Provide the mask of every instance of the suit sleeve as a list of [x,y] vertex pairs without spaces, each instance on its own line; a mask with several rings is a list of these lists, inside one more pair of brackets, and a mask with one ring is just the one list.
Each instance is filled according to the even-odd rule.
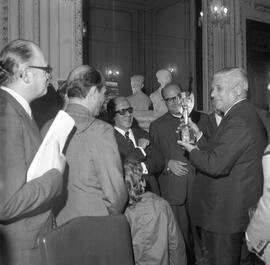
[[137,139],[144,138],[149,140],[151,142],[150,143],[146,148],[145,150],[146,156],[143,162],[144,162],[148,171],[148,174],[151,175],[159,172],[163,170],[164,166],[164,162],[162,154],[158,150],[153,141],[152,141],[149,133],[141,129],[140,130],[136,130]]
[[25,129],[22,129],[24,125],[21,120],[14,116],[9,116],[0,119],[1,154],[0,163],[1,170],[0,177],[0,182],[2,186],[3,192],[0,193],[0,220],[8,220],[12,218],[19,218],[23,215],[31,214],[32,211],[38,210],[42,211],[42,207],[46,206],[51,199],[60,193],[62,186],[62,178],[60,172],[55,169],[50,170],[40,177],[26,183],[27,168],[26,159],[27,146],[25,146],[24,137]]
[[[247,235],[250,242],[257,252],[260,252],[262,249],[270,239],[269,226],[270,228],[270,155],[269,153],[263,156],[263,160],[262,161],[263,165],[264,183],[264,189],[262,197],[261,197],[257,206],[257,209],[247,229]],[[265,149],[270,151],[270,145]]]
[[160,141],[159,143],[160,138],[158,132],[158,128],[156,127],[154,122],[153,121],[150,125],[149,129],[150,141],[154,148],[154,153],[157,153],[159,155],[159,159],[161,159],[163,160],[158,162],[161,164],[162,168],[158,169],[161,171],[164,170],[164,169],[167,164],[169,159],[163,156],[162,151],[160,149]]
[[97,146],[93,149],[94,153],[95,164],[97,167],[97,171],[104,196],[103,198],[106,206],[110,214],[117,214],[121,213],[124,209],[125,205],[127,201],[127,191],[124,182],[122,164],[117,145],[113,132],[113,128],[109,128],[107,127],[103,133],[103,134],[99,136],[100,141],[96,141]]
[[220,136],[214,147],[207,151],[207,143],[204,150],[199,150],[195,149],[190,152],[190,160],[194,165],[198,169],[214,177],[218,177],[226,175],[230,172],[236,161],[240,156],[247,148],[250,142],[252,142],[249,130],[245,125],[244,121],[236,117],[231,119],[225,126],[223,129],[223,133]]
[[147,168],[148,172],[149,175],[157,173],[163,170],[164,166],[164,161],[163,157],[156,147],[155,146],[155,145],[152,141],[149,146],[149,147],[146,148],[146,159],[144,162]]

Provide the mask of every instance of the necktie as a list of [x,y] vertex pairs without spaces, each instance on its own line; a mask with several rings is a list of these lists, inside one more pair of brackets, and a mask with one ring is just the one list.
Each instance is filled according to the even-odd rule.
[[126,139],[128,143],[133,145],[133,143],[131,139],[129,137],[129,131],[126,131],[125,134],[125,139]]

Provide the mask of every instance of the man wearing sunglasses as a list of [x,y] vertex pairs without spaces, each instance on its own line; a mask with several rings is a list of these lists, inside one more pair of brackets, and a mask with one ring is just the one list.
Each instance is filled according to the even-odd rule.
[[14,40],[5,46],[0,53],[0,139],[1,146],[0,150],[0,231],[3,236],[0,241],[0,253],[4,249],[4,260],[0,260],[0,264],[19,265],[41,265],[41,259],[37,245],[37,238],[39,233],[48,231],[52,226],[52,214],[49,205],[53,199],[60,194],[62,187],[62,175],[65,165],[65,159],[56,145],[55,152],[59,152],[59,156],[54,160],[55,164],[52,169],[35,179],[27,182],[26,178],[28,169],[41,143],[41,136],[36,124],[32,118],[32,114],[29,104],[35,99],[43,95],[47,92],[47,87],[50,77],[51,68],[47,66],[47,63],[42,52],[38,46],[30,41],[20,40]]
[[107,107],[108,112],[109,122],[114,125],[115,131],[115,137],[118,144],[119,151],[123,161],[125,158],[132,158],[142,163],[143,172],[146,176],[146,180],[149,188],[152,192],[159,194],[159,189],[158,184],[153,174],[161,171],[164,165],[162,156],[157,150],[154,145],[150,142],[149,138],[149,134],[145,131],[137,127],[135,128],[133,125],[133,109],[130,104],[128,100],[124,97],[119,97],[112,99],[108,102]]

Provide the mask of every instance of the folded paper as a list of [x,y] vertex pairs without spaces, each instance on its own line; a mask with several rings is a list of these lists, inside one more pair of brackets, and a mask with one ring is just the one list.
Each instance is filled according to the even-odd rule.
[[54,120],[49,129],[38,150],[27,172],[27,182],[41,176],[46,172],[50,170],[54,167],[56,159],[60,159],[61,152],[62,152],[68,137],[73,128],[75,123],[73,119],[64,111],[60,110]]

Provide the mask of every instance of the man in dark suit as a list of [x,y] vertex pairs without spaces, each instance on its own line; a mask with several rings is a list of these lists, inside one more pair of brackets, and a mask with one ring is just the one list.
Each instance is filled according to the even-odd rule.
[[[51,76],[51,69],[48,65],[39,47],[35,44],[29,41],[19,40],[15,40],[6,45],[0,53],[0,139],[1,146],[0,157],[0,230],[2,239],[0,248],[5,250],[5,255],[4,259],[8,265],[41,265],[41,260],[39,250],[37,246],[37,238],[39,233],[47,231],[52,227],[52,217],[51,212],[48,206],[50,201],[61,192],[62,184],[62,174],[65,164],[65,158],[59,153],[59,157],[54,162],[52,169],[46,172],[41,176],[31,181],[27,182],[27,171],[38,149],[41,142],[41,136],[36,124],[33,120],[31,116],[30,102],[46,93],[48,84]],[[58,148],[54,151],[59,152]]]
[[135,159],[141,163],[143,168],[143,172],[146,176],[146,179],[148,187],[153,193],[159,194],[159,189],[158,184],[153,174],[157,173],[163,170],[164,165],[163,158],[156,148],[149,140],[149,134],[145,131],[139,128],[132,128],[133,118],[133,109],[130,104],[128,100],[124,97],[118,97],[109,101],[107,105],[108,114],[110,123],[114,125],[115,131],[115,137],[118,144],[118,148],[123,161],[126,158],[131,158]]
[[[190,164],[186,155],[185,150],[175,143],[177,142],[178,136],[176,132],[179,125],[182,115],[180,112],[181,104],[180,106],[181,89],[179,85],[171,83],[166,85],[162,90],[162,96],[168,110],[168,112],[150,124],[150,135],[153,142],[157,147],[159,151],[164,157],[165,169],[163,170],[158,178],[162,197],[166,199],[170,204],[174,213],[178,225],[181,230],[185,240],[187,252],[188,260],[191,265],[193,257],[191,229],[188,214],[188,207],[190,191],[195,174],[195,169]],[[197,123],[200,119],[201,113],[196,111],[192,110],[189,116]]]
[[184,142],[178,141],[189,153],[190,161],[194,164],[198,171],[193,187],[191,206],[193,220],[199,228],[205,257],[209,265],[226,265],[250,264],[248,254],[244,240],[244,235],[248,222],[248,209],[256,204],[262,192],[262,170],[261,159],[266,143],[266,134],[262,123],[257,114],[255,109],[246,99],[248,84],[245,72],[239,68],[227,68],[215,73],[212,83],[211,98],[216,109],[225,114],[215,134],[206,142],[201,132],[194,126],[197,135],[200,139],[196,146]]

